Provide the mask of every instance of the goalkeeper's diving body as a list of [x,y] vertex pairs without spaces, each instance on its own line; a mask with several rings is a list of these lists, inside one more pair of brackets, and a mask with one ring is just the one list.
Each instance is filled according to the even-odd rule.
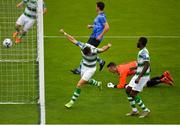
[[[30,29],[32,28],[36,20],[37,14],[37,0],[22,0],[21,2],[17,4],[17,8],[22,8],[25,4],[26,6],[23,14],[21,14],[21,16],[17,19],[15,29],[16,30],[13,34],[13,38],[16,44],[21,42],[23,37],[26,35],[29,30]],[[47,7],[46,9],[45,4],[43,1],[43,13],[46,13],[47,11]],[[22,27],[22,31],[21,29]]]
[[[122,89],[120,88],[125,88],[126,83],[127,85],[126,79],[131,76],[135,75],[138,64],[137,61],[131,61],[133,62],[129,62],[125,64],[116,65],[114,62],[110,62],[107,66],[107,67],[109,71],[110,72],[116,74],[118,74],[119,78],[119,83],[115,85],[116,84],[111,83],[111,82],[106,85],[110,88],[117,88]],[[166,85],[170,85],[172,86],[174,81],[173,80],[172,76],[171,76],[169,71],[165,71],[161,76],[157,76],[150,79],[146,84],[147,87],[152,87],[161,83],[168,84]]]
[[73,93],[73,95],[70,101],[66,104],[65,103],[65,107],[70,108],[72,107],[75,102],[78,98],[81,92],[81,87],[86,84],[88,84],[96,86],[100,89],[102,89],[102,82],[98,81],[97,82],[94,78],[93,80],[92,77],[95,73],[96,69],[96,65],[98,54],[106,51],[111,47],[111,43],[109,43],[101,48],[97,48],[87,43],[83,43],[78,41],[70,35],[63,31],[65,30],[61,29],[60,32],[64,34],[69,41],[79,47],[80,47],[83,59],[82,61],[81,74],[81,79],[79,80]]

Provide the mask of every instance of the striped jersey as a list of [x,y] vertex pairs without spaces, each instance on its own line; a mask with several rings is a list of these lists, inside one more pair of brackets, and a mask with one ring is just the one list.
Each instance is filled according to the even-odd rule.
[[[26,9],[25,7],[24,15],[25,15],[31,18],[35,19],[37,14],[36,10],[37,12],[37,0],[23,0],[23,3],[26,4]],[[43,8],[45,8],[45,5],[43,1]]]
[[[138,52],[137,60],[138,66],[137,65],[136,75],[139,76],[139,75],[142,71],[144,67],[144,63],[145,61],[149,61],[150,63],[150,58],[148,50],[145,48],[144,48]],[[150,76],[150,65],[146,72],[143,76]]]
[[[97,48],[87,43],[83,43],[78,41],[76,45],[80,47],[81,49],[82,57],[83,57],[82,64],[87,67],[92,68],[96,67],[96,65],[98,53],[100,53],[100,52],[99,48]],[[84,55],[84,53],[82,51],[85,47],[89,47],[91,50],[91,55],[86,56],[88,55]]]

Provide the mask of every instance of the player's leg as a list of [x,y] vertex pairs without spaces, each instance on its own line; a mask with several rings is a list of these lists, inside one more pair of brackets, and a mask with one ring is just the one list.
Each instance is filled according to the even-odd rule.
[[132,87],[128,86],[126,89],[127,98],[129,102],[132,109],[133,110],[125,115],[128,116],[132,116],[140,114],[139,113],[138,109],[136,107],[134,97],[133,99],[130,95],[130,93],[132,89]]
[[172,76],[171,76],[169,71],[165,71],[162,76],[164,76],[161,80],[161,82],[172,86],[174,85],[174,81]]
[[73,95],[70,101],[66,104],[65,103],[65,107],[69,108],[72,107],[75,102],[79,96],[81,92],[81,87],[86,83],[87,83],[88,80],[85,80],[83,77],[83,76],[86,71],[85,67],[84,69],[83,67],[81,74],[81,78],[77,84],[75,89],[73,93]]
[[141,96],[136,95],[140,92],[141,92],[149,79],[149,77],[141,77],[141,78],[138,84],[135,83],[135,85],[132,89],[131,93],[130,94],[131,97],[133,97],[136,103],[136,105],[137,103],[142,110],[143,110],[140,116],[139,117],[139,118],[143,118],[147,116],[148,114],[149,116],[150,111],[145,105],[143,101],[140,97]]
[[97,62],[98,62],[100,67],[99,71],[101,71],[105,65],[105,61],[103,60],[98,56],[97,58]]
[[97,81],[94,79],[92,79],[92,77],[95,73],[96,71],[96,67],[94,68],[89,68],[82,66],[82,72],[85,67],[86,70],[83,75],[82,78],[87,81],[89,82],[87,82],[88,84],[98,87],[101,91],[102,87],[102,82],[101,81]]
[[128,116],[132,116],[140,114],[139,113],[138,109],[136,107],[134,98],[130,96],[130,94],[134,85],[134,82],[136,77],[133,77],[128,85],[127,84],[126,90],[127,98],[129,102],[132,109],[133,110],[125,115]]
[[15,41],[16,43],[20,43],[21,42],[23,37],[26,35],[27,31],[22,30],[18,36]]
[[81,92],[81,87],[88,82],[82,79],[81,78],[78,82],[76,87],[73,93],[73,96],[72,96],[70,101],[66,104],[65,103],[65,107],[70,108],[72,107],[75,102],[78,98]]
[[156,77],[150,79],[147,83],[147,87],[152,87],[161,83],[167,84],[173,86],[171,85],[175,85],[173,83],[173,79],[169,72],[167,71],[166,70],[163,74],[163,75]]
[[81,90],[81,88],[84,84],[88,83],[91,84],[89,83],[93,84],[94,82],[94,85],[101,86],[102,84],[103,83],[99,84],[99,81],[97,85],[96,82],[98,82],[94,80],[93,82],[89,82],[91,78],[94,74],[96,70],[96,66],[95,68],[88,68],[84,66],[82,66],[81,78],[77,85],[72,97],[70,101],[71,102],[69,102],[64,106],[68,108],[72,107],[72,106],[78,98],[80,94]]
[[152,87],[157,85],[163,82],[160,80],[164,77],[162,76],[159,77],[159,76],[156,77],[154,77],[150,79],[147,83],[147,87]]
[[16,22],[15,31],[16,29],[15,33],[18,34],[20,32],[21,28],[21,24],[17,24]]
[[26,36],[27,32],[32,28],[35,22],[35,19],[31,19],[31,18],[25,16],[25,23],[23,29],[20,33],[16,39],[16,41],[14,42],[19,43],[21,42],[23,37]]
[[94,79],[90,79],[89,81],[88,79],[88,84],[96,86],[101,90],[102,90],[102,82],[100,81],[98,81]]
[[97,40],[95,39],[97,38],[89,38],[87,42],[89,44],[95,46],[93,47],[98,47],[101,42]]
[[162,74],[169,79],[173,84],[174,80],[169,71],[166,71]]
[[13,34],[13,38],[15,42],[17,36],[18,36],[19,33],[20,35],[21,29],[21,25],[22,27],[25,23],[25,18],[23,14],[17,19],[15,27],[15,32]]

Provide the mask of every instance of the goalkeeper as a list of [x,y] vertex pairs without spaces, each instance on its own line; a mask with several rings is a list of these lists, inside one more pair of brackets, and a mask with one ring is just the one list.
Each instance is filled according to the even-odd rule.
[[[107,84],[108,88],[117,88],[122,89],[120,88],[125,88],[126,82],[127,77],[132,76],[136,73],[137,63],[136,61],[133,61],[125,64],[121,64],[117,66],[114,62],[110,62],[107,66],[108,70],[112,73],[120,75],[119,76],[119,83],[116,85],[115,85],[112,83],[111,82]],[[152,78],[147,82],[147,87],[151,87],[156,85],[162,83],[170,85],[173,85],[173,79],[169,72],[167,71],[166,70],[163,74],[163,75]]]
[[[31,29],[35,22],[37,15],[37,0],[25,0],[21,1],[21,2],[17,4],[17,8],[22,8],[25,4],[26,6],[26,7],[23,14],[17,19],[15,29],[16,30],[13,34],[13,38],[16,44],[21,42],[23,37],[26,35],[29,30],[30,29]],[[47,11],[47,10],[44,3],[43,4],[43,13],[46,13]],[[22,26],[22,31],[21,29]]]

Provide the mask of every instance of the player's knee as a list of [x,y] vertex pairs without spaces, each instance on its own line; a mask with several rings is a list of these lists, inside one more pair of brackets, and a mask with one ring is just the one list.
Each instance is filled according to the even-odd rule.
[[26,35],[27,31],[24,31],[23,29],[22,34],[22,35]]
[[129,94],[130,94],[130,93],[132,89],[132,88],[128,86],[126,89],[126,93]]
[[130,94],[131,97],[134,98],[137,96],[138,92],[134,91],[131,91]]
[[80,88],[81,87],[86,83],[84,80],[81,80],[78,82],[76,87]]
[[81,84],[77,84],[76,87],[79,88],[81,87]]
[[80,88],[83,84],[79,82],[78,83],[76,87]]
[[18,25],[16,24],[15,28],[18,32],[20,29],[20,25]]
[[130,92],[130,96],[133,98],[135,98],[135,97],[134,93]]

